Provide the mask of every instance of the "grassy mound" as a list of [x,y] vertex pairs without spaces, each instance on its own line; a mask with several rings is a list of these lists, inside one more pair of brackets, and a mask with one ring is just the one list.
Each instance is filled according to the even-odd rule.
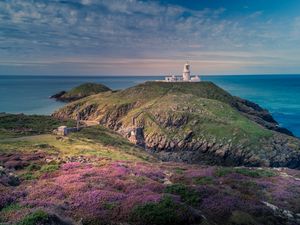
[[[197,143],[205,143],[209,145],[214,144],[231,148],[240,148],[237,146],[242,146],[250,148],[255,152],[261,150],[263,141],[273,136],[273,132],[250,120],[233,107],[237,99],[211,82],[186,83],[146,82],[137,86],[117,92],[110,92],[102,93],[88,97],[70,104],[56,112],[54,115],[59,118],[75,118],[78,112],[87,120],[95,120],[99,121],[104,125],[117,131],[135,126],[143,127],[147,146],[148,148],[163,149],[168,148],[172,142],[176,144],[182,141],[187,145]],[[133,117],[136,123],[133,126]]]
[[64,94],[57,99],[67,101],[72,101],[80,99],[85,97],[103,92],[111,91],[111,89],[101,84],[93,83],[85,83],[72,89]]

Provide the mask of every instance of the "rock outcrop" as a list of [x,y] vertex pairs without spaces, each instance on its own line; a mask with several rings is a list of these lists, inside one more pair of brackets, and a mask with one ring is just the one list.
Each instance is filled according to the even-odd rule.
[[242,98],[236,97],[236,102],[233,106],[238,110],[243,113],[246,117],[255,122],[263,126],[268,129],[272,130],[292,136],[294,136],[292,132],[285,128],[279,127],[278,123],[277,122],[267,110],[262,108],[257,104]]
[[199,163],[225,165],[266,166],[300,168],[300,143],[299,139],[292,137],[292,132],[280,127],[268,111],[251,102],[231,95],[211,82],[189,83],[176,83],[149,82],[114,93],[110,92],[102,93],[72,103],[54,113],[55,118],[76,118],[77,113],[80,113],[81,117],[87,120],[97,120],[101,124],[120,133],[134,143],[138,144],[166,161],[177,161],[191,163]]

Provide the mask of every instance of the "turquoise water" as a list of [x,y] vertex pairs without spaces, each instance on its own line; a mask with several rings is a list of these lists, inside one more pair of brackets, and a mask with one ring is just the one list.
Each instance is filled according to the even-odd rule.
[[[155,80],[160,78],[151,76],[145,77],[90,77],[86,76],[82,77],[74,77],[54,76],[50,77],[40,76],[0,76],[0,112],[35,114],[50,114],[56,109],[64,105],[49,98],[49,96],[62,90],[67,90],[77,85],[87,82],[98,82],[106,85],[113,89],[120,89],[132,86],[148,80]],[[257,75],[251,76],[205,76],[201,79],[212,81],[234,95],[254,101],[271,112],[280,125],[289,129],[297,136],[300,137],[300,75],[269,75],[267,76]]]

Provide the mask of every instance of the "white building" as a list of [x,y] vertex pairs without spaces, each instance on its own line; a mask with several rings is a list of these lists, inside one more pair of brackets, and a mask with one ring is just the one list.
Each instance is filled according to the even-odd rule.
[[190,67],[189,63],[186,63],[184,66],[183,73],[182,78],[183,76],[183,81],[190,81]]
[[194,76],[191,77],[190,66],[191,65],[187,62],[184,66],[183,72],[182,76],[177,76],[173,75],[165,77],[165,81],[168,82],[200,82],[201,80],[199,76],[198,75]]

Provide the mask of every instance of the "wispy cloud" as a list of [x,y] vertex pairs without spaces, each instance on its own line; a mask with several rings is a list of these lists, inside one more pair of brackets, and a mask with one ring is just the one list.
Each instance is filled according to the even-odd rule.
[[[56,69],[61,68],[61,73],[83,73],[100,74],[107,73],[111,74],[118,73],[151,74],[150,66],[159,68],[153,69],[153,73],[173,72],[174,65],[188,59],[200,64],[194,67],[205,73],[226,73],[233,72],[235,67],[237,73],[244,67],[248,69],[253,65],[259,65],[263,62],[270,66],[277,64],[279,59],[285,59],[287,54],[273,56],[280,46],[288,51],[297,43],[299,36],[299,18],[291,18],[293,23],[285,24],[276,19],[270,19],[264,11],[254,11],[232,17],[225,7],[213,8],[206,7],[198,10],[172,4],[162,4],[158,1],[120,0],[71,0],[67,1],[57,0],[50,1],[42,0],[13,0],[0,2],[0,74],[16,71],[15,66],[19,65],[43,73],[60,72]],[[81,58],[79,64],[74,58]],[[41,65],[46,68],[41,69]]]

